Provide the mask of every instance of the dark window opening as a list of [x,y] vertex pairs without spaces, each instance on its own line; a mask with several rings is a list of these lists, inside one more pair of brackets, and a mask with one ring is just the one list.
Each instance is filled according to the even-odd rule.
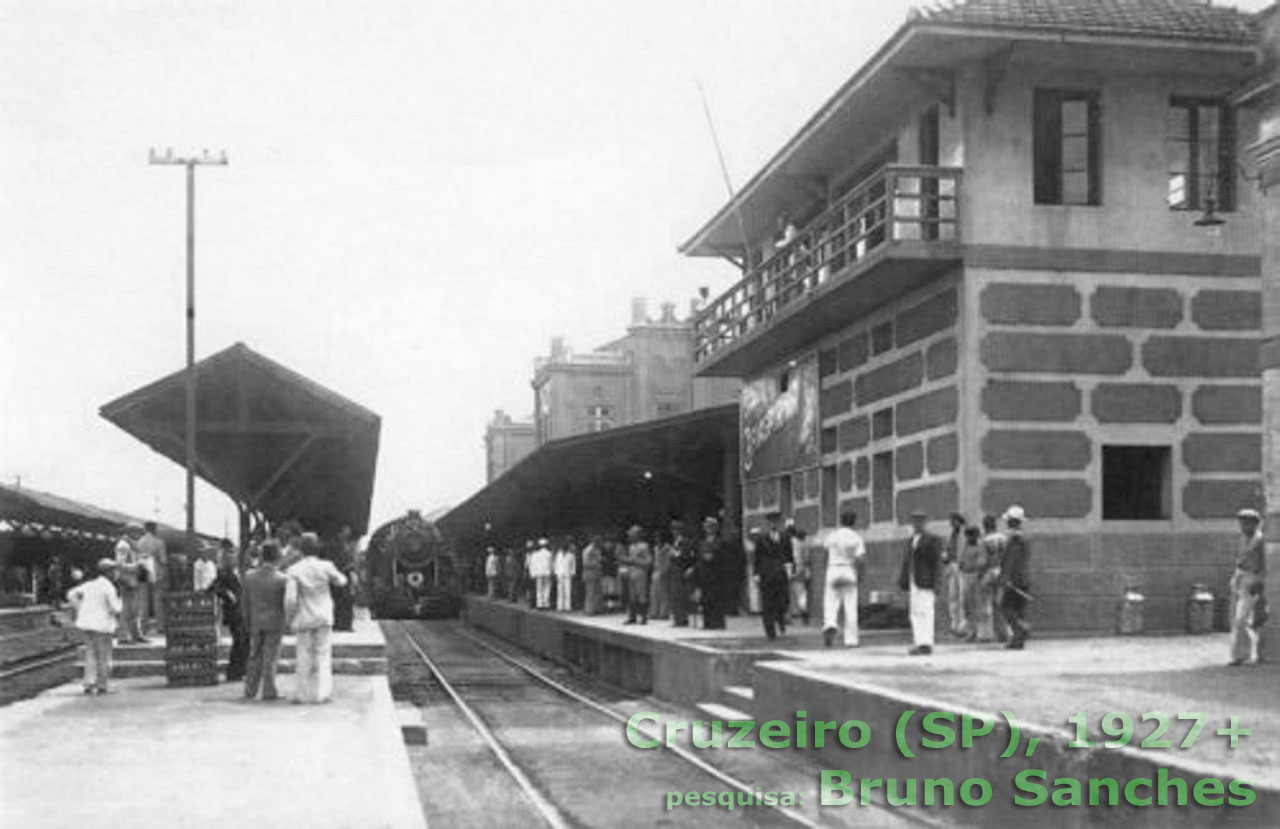
[[820,435],[821,451],[823,454],[836,452],[838,448],[838,429],[835,427],[822,428]]
[[1235,208],[1235,115],[1233,110],[1217,99],[1171,98],[1166,127],[1166,152],[1168,171],[1168,204],[1172,210],[1198,210],[1207,208],[1207,200],[1212,199],[1217,210],[1229,211]]
[[871,427],[872,439],[879,439],[892,436],[893,432],[893,407],[888,407],[873,413]]
[[873,456],[872,471],[872,521],[894,521],[894,490],[893,451],[877,453]]
[[1034,200],[1036,204],[1101,205],[1100,146],[1100,110],[1098,93],[1093,91],[1036,89],[1034,103]]
[[1167,446],[1102,446],[1102,507],[1104,520],[1168,520],[1171,516],[1171,448]]
[[874,327],[871,331],[871,349],[874,356],[890,350],[893,346],[893,323],[890,321]]
[[838,518],[837,514],[838,497],[837,482],[838,484],[837,467],[833,466],[822,467],[821,476],[821,518],[823,527],[836,527]]

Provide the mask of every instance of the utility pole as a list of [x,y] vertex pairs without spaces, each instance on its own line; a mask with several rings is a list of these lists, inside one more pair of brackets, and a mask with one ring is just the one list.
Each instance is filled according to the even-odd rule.
[[195,347],[195,256],[194,231],[195,167],[205,165],[226,166],[228,161],[225,151],[212,152],[203,149],[200,154],[178,155],[170,147],[162,154],[154,148],[149,153],[149,163],[153,165],[180,165],[186,167],[186,352],[185,460],[186,470],[186,541],[184,553],[188,556],[195,555],[195,478],[196,456],[196,377],[194,365]]

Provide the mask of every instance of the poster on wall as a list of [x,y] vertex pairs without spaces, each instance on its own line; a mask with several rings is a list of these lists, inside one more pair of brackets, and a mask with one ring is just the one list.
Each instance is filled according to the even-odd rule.
[[819,377],[816,357],[811,356],[788,369],[784,378],[777,374],[771,374],[743,385],[740,399],[741,459],[743,479],[756,479],[815,465],[819,462]]

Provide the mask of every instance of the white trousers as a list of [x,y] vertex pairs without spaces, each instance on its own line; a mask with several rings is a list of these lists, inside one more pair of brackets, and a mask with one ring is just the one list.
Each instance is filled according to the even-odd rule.
[[550,597],[552,578],[551,576],[535,576],[536,592],[536,598],[535,603],[537,609],[550,608]]
[[965,615],[963,607],[963,598],[961,590],[961,576],[958,563],[952,562],[944,566],[944,588],[946,592],[947,601],[948,623],[953,634],[960,634],[965,632]]
[[844,606],[844,617],[843,640],[845,645],[852,646],[858,645],[858,587],[855,573],[852,568],[840,567],[828,570],[824,587],[823,624],[824,630],[838,628],[838,614],[840,607]]
[[296,656],[295,699],[300,702],[313,703],[325,702],[331,697],[333,685],[331,635],[331,627],[326,626],[317,628],[296,631]]
[[935,641],[934,620],[936,592],[931,589],[922,589],[912,583],[909,590],[910,612],[910,618],[914,642],[916,646],[933,646]]
[[573,575],[561,575],[556,577],[557,581],[557,609],[561,611],[569,611],[572,607],[572,589]]

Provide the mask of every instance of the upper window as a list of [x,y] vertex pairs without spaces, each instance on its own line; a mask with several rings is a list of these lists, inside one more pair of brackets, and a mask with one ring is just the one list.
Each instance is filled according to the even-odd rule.
[[1036,89],[1034,103],[1034,199],[1036,204],[1101,205],[1099,97],[1096,91]]
[[1168,170],[1168,203],[1171,209],[1192,210],[1207,209],[1210,199],[1218,210],[1234,210],[1235,135],[1233,111],[1219,100],[1173,97],[1170,102],[1166,127],[1166,150]]
[[590,432],[598,432],[613,428],[613,411],[611,406],[603,405],[592,405],[587,408],[588,420],[588,428]]

